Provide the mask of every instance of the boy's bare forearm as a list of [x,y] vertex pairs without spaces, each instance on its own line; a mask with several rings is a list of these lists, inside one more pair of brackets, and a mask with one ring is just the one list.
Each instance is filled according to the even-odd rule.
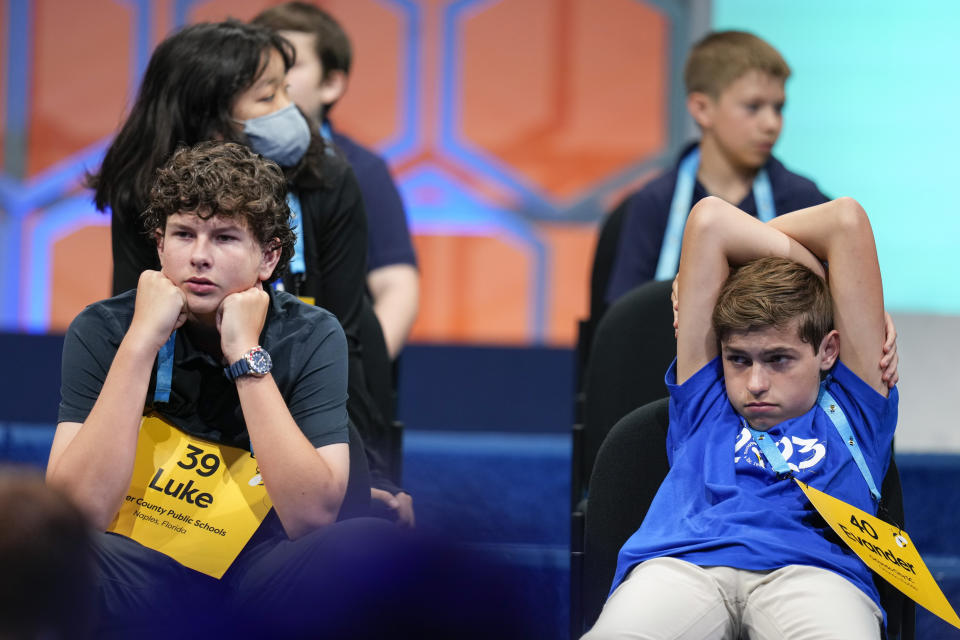
[[682,382],[717,355],[716,339],[711,326],[711,316],[720,290],[728,275],[731,266],[737,266],[758,258],[770,256],[786,257],[802,263],[823,275],[823,268],[812,254],[793,239],[718,198],[710,197],[702,200],[695,205],[687,222],[684,234],[679,277],[678,360],[678,381]]
[[[63,488],[87,515],[94,526],[106,529],[119,508],[132,475],[140,422],[155,358],[160,349],[173,332],[184,323],[186,313],[183,293],[159,271],[142,271],[138,284],[133,319],[114,357],[95,404],[83,424],[63,423],[59,425],[51,449],[47,474],[48,481]],[[77,366],[76,362],[64,366]]]
[[380,323],[390,358],[395,359],[404,346],[417,315],[419,299],[419,274],[414,266],[406,264],[395,264],[373,270],[367,275],[367,282],[374,301],[374,311]]
[[830,202],[780,216],[768,224],[800,243],[829,265],[829,284],[834,306],[835,328],[840,332],[841,358],[848,367],[882,394],[886,395],[888,391],[877,363],[883,355],[885,327],[882,284],[874,237],[867,214],[858,202],[850,198],[841,198]]
[[48,482],[63,489],[85,514],[94,527],[105,530],[119,508],[132,475],[142,412],[156,352],[151,346],[128,334],[119,347],[94,407],[82,425],[67,423],[59,426],[51,450],[47,473]]
[[[348,465],[339,464],[348,458],[345,445],[330,445],[321,452],[313,447],[294,420],[272,375],[268,373],[263,376],[245,375],[236,379],[237,390],[252,449],[256,457],[268,494],[289,537],[295,538],[335,521],[345,489]],[[230,294],[221,303],[221,319],[219,325],[221,349],[227,362],[237,362],[246,352],[257,344],[263,328],[271,298],[259,284],[247,290]],[[339,449],[343,449],[342,457],[335,454]]]
[[237,379],[237,387],[240,401],[251,442],[268,494],[289,537],[293,539],[335,521],[345,492],[347,471],[337,464],[340,460],[335,451],[338,447],[344,449],[343,459],[347,457],[344,445],[331,445],[322,449],[332,452],[329,459],[320,453],[305,437],[291,416],[273,378],[269,374],[261,378],[246,376]]
[[[830,262],[835,258],[838,251],[850,251],[850,242],[861,242],[866,239],[864,235],[864,223],[869,229],[869,224],[866,214],[857,202],[850,198],[840,198],[829,202],[785,214],[770,221],[768,225],[794,239],[814,254],[820,260]],[[869,244],[873,245],[872,231],[869,235]]]

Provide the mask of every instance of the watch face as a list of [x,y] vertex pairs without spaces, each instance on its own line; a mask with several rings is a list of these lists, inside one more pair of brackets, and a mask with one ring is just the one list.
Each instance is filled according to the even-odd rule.
[[269,354],[263,349],[258,347],[247,353],[247,360],[250,366],[251,373],[263,375],[269,372],[272,367],[272,360]]

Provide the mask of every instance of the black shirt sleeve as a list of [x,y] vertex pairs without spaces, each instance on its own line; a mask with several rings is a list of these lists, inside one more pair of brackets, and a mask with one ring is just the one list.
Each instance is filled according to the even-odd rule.
[[120,343],[126,331],[129,320],[108,312],[101,302],[83,310],[71,323],[65,337],[62,360],[61,399],[58,415],[58,422],[84,422],[95,404]]
[[304,219],[303,224],[306,277],[299,291],[288,275],[288,290],[314,298],[316,304],[333,313],[344,328],[351,351],[356,349],[357,330],[365,289],[365,273],[367,238],[367,222],[362,200],[355,176],[343,160],[331,158],[326,166],[338,169],[330,189],[304,191],[299,194]]
[[291,416],[314,447],[347,442],[347,347],[343,331],[330,315],[319,311],[312,311],[323,316],[312,318],[296,338],[298,348],[283,351],[291,356],[291,363],[275,363],[280,366],[292,367],[302,353],[303,361],[295,363],[296,377],[291,383],[285,400]]

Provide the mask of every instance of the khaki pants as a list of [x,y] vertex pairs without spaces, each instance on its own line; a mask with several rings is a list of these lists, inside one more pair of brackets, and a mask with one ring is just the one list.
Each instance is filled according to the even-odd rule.
[[658,558],[636,565],[608,599],[597,622],[582,640],[632,639],[637,640],[736,640],[743,637],[752,640],[866,640],[881,638],[882,612],[870,598],[845,578],[831,571],[811,566],[792,565],[771,571],[750,571],[724,567],[701,567],[673,558]]

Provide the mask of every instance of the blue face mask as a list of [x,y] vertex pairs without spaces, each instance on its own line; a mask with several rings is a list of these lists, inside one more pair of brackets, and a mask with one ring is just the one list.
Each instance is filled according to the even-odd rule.
[[292,103],[286,107],[266,115],[244,121],[244,132],[248,138],[252,149],[261,155],[272,160],[283,167],[291,167],[296,165],[304,155],[310,143],[311,133],[309,125],[295,105]]

